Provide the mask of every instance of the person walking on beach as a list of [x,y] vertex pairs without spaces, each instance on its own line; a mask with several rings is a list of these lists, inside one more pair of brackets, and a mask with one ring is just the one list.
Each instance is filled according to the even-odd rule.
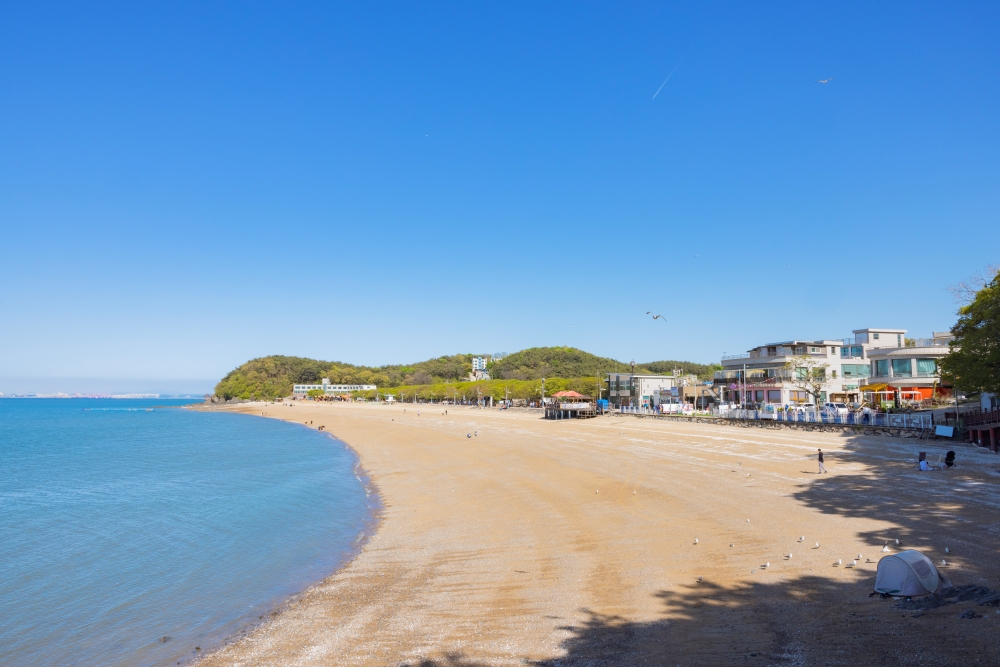
[[818,448],[818,466],[819,470],[818,474],[828,473],[824,465],[824,456],[822,450]]

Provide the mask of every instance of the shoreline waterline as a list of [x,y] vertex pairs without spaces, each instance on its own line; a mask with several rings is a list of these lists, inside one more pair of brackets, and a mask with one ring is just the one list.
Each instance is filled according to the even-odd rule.
[[[342,572],[358,557],[377,532],[381,523],[382,499],[377,486],[365,470],[359,453],[345,441],[330,432],[322,431],[328,438],[345,449],[353,459],[352,473],[361,485],[365,493],[367,510],[363,528],[332,570],[309,583],[301,589],[275,601],[258,619],[249,621],[221,640],[207,643],[198,654],[178,663],[183,666],[191,667],[204,661],[222,649],[243,639],[252,633],[278,620],[282,614],[292,607],[313,589]],[[184,409],[200,412],[230,412],[223,410],[214,410],[212,405],[202,404],[179,406]],[[291,420],[257,414],[242,412],[246,416],[278,420],[316,430],[305,424],[298,424]]]
[[188,662],[242,632],[351,561],[376,529],[381,499],[352,448],[332,434],[303,431],[282,423],[249,420],[245,414],[198,414],[153,400],[40,400],[3,402],[0,443],[5,472],[0,489],[0,572],[0,603],[17,611],[0,628],[0,663],[13,666],[41,664],[103,664],[112,667],[149,667]]
[[[991,521],[1000,504],[990,490],[994,464],[988,453],[962,447],[961,470],[935,476],[913,471],[910,441],[820,432],[776,431],[610,417],[587,420],[545,420],[529,413],[433,405],[303,403],[265,406],[266,416],[326,430],[356,451],[384,500],[378,528],[352,562],[307,590],[271,621],[203,659],[204,667],[357,665],[450,667],[588,664],[730,665],[765,656],[798,655],[809,664],[833,655],[864,663],[888,648],[907,659],[932,656],[957,664],[1000,653],[989,633],[973,633],[984,623],[1000,623],[1000,613],[941,633],[962,606],[926,612],[917,636],[887,601],[869,597],[876,561],[860,559],[856,568],[829,564],[861,553],[874,559],[887,539],[932,553],[946,541],[951,548],[948,574],[955,583],[1000,587],[1000,563],[991,558],[993,542],[970,539],[965,523]],[[898,512],[930,500],[946,505],[961,521],[942,521],[938,514]],[[826,452],[829,475],[815,475],[816,447]],[[254,406],[226,406],[226,410],[252,412]],[[886,646],[886,636],[909,638]]]

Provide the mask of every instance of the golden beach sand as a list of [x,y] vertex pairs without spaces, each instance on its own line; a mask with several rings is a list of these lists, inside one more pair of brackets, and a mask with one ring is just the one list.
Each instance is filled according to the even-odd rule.
[[[896,438],[682,423],[622,417],[545,422],[537,412],[486,410],[465,407],[295,402],[295,407],[253,404],[221,408],[321,427],[353,447],[385,503],[377,531],[353,562],[304,593],[266,623],[201,660],[200,666],[381,665],[798,665],[999,664],[1000,613],[967,601],[920,613],[893,608],[894,601],[869,597],[883,544],[923,550],[958,584],[980,584],[1000,589],[998,457],[971,446]],[[918,473],[915,468],[917,451],[929,451],[931,460],[950,447],[958,452],[959,470]],[[825,451],[828,475],[816,475],[816,449]],[[971,606],[982,618],[958,618]],[[861,554],[857,568],[844,567]]]

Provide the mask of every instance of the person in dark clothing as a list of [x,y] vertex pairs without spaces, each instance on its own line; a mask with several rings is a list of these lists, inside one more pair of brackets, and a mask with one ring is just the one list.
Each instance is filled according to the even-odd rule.
[[955,457],[956,455],[954,451],[948,451],[945,458],[944,463],[945,468],[955,467]]
[[818,448],[818,460],[819,474],[827,473],[824,464],[824,456],[822,450]]

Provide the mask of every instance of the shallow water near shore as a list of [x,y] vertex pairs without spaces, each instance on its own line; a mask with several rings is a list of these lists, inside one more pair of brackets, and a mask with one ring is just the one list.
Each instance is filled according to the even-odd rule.
[[188,661],[271,611],[290,596],[331,573],[355,552],[371,523],[376,500],[359,477],[356,457],[341,441],[302,426],[245,415],[210,413],[171,408],[191,401],[72,399],[0,399],[0,606],[5,616],[0,628],[0,663],[7,666],[48,665],[165,665]]

